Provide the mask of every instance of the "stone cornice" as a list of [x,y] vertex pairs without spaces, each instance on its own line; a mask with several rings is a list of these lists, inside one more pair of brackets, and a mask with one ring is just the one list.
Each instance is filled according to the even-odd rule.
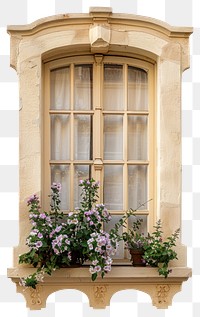
[[16,34],[24,36],[32,35],[47,29],[62,27],[71,25],[94,24],[92,23],[103,24],[107,23],[110,25],[126,25],[126,28],[130,27],[130,31],[133,27],[136,28],[141,28],[147,30],[155,30],[161,34],[170,37],[176,37],[187,38],[193,33],[193,28],[189,27],[180,27],[172,26],[166,23],[156,19],[137,15],[130,14],[126,14],[112,13],[112,11],[108,11],[94,10],[91,9],[89,14],[84,13],[76,14],[69,13],[61,14],[40,19],[29,24],[25,25],[9,25],[7,29],[9,34]]

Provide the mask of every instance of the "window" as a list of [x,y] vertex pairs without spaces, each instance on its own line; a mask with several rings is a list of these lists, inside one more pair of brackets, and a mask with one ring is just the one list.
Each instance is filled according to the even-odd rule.
[[[153,199],[150,203],[138,209],[137,214],[144,219],[144,229],[151,230],[159,217],[163,222],[166,235],[181,226],[181,80],[182,72],[189,67],[189,38],[193,29],[186,27],[173,27],[161,21],[135,15],[119,14],[112,13],[112,9],[93,7],[88,14],[67,14],[45,18],[26,26],[9,26],[8,31],[11,36],[11,64],[16,70],[19,76],[20,94],[20,164],[19,177],[20,183],[19,244],[14,250],[14,267],[8,270],[8,276],[17,284],[17,291],[25,296],[28,308],[39,309],[45,306],[47,296],[55,291],[74,287],[87,294],[93,308],[103,308],[109,305],[110,298],[117,291],[132,288],[146,292],[152,297],[153,305],[159,308],[168,308],[174,294],[180,291],[182,283],[191,276],[191,269],[187,267],[186,247],[181,242],[176,248],[179,258],[174,264],[172,275],[167,281],[157,274],[157,270],[142,268],[137,269],[121,265],[113,268],[106,278],[105,285],[101,282],[91,286],[87,268],[68,270],[62,269],[56,274],[46,278],[40,289],[30,292],[19,286],[20,276],[28,276],[34,268],[20,267],[18,263],[18,255],[26,251],[25,234],[30,225],[25,203],[30,194],[37,193],[42,199],[42,207],[47,211],[49,206],[47,199],[52,181],[60,181],[62,185],[62,211],[67,212],[79,204],[80,198],[78,187],[79,179],[92,176],[101,182],[100,201],[104,201],[113,216],[111,226],[131,207],[135,208],[146,199]],[[126,255],[122,244],[115,262],[126,262]],[[133,221],[131,217],[127,226]]]
[[[62,183],[62,210],[66,212],[79,206],[80,200],[79,180],[92,177],[101,182],[100,201],[104,203],[112,215],[112,220],[105,229],[109,230],[109,226],[113,226],[129,208],[135,209],[139,206],[137,214],[144,219],[144,229],[150,229],[154,217],[152,203],[142,204],[148,200],[154,198],[154,179],[153,175],[154,155],[153,119],[154,103],[154,68],[153,64],[135,59],[105,56],[101,56],[100,63],[95,56],[70,58],[46,63],[45,68],[45,104],[44,127],[44,196],[48,196],[50,185],[53,181]],[[122,244],[119,252],[115,257],[120,259],[128,257],[124,252],[124,248]],[[128,225],[132,224],[130,217]]]

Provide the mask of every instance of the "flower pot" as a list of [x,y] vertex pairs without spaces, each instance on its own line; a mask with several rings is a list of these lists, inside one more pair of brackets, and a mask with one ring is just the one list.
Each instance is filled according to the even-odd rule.
[[131,257],[132,265],[135,266],[142,267],[146,266],[146,264],[143,258],[144,252],[144,250],[142,249],[129,249],[129,250]]

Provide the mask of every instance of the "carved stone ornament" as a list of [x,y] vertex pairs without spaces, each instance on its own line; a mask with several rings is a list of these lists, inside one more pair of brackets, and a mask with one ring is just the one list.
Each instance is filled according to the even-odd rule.
[[102,285],[98,285],[100,286],[95,286],[93,287],[94,295],[95,299],[97,304],[104,304],[105,302],[105,298],[107,290],[106,286]]
[[40,292],[42,288],[43,287],[39,285],[39,286],[36,287],[36,289],[30,289],[29,287],[30,296],[31,300],[31,304],[34,305],[41,305],[42,303],[41,297],[40,296]]
[[168,295],[170,288],[170,286],[168,285],[159,285],[156,287],[157,291],[158,303],[160,304],[167,303],[168,301]]

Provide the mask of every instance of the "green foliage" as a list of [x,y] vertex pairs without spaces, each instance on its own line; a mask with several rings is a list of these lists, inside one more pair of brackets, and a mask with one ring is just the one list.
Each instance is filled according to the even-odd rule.
[[136,219],[133,223],[132,228],[127,232],[123,234],[123,240],[125,241],[127,248],[132,249],[137,249],[142,248],[144,252],[143,258],[147,265],[154,267],[158,267],[158,273],[166,278],[172,270],[169,267],[169,262],[175,259],[178,259],[177,254],[174,248],[176,245],[176,241],[179,237],[180,229],[178,229],[164,240],[163,239],[163,234],[161,220],[156,221],[155,229],[152,234],[148,233],[146,237],[143,233],[140,233],[140,227],[142,223],[142,219]]
[[144,257],[143,257],[147,264],[148,264],[153,267],[158,267],[158,271],[160,275],[162,275],[166,278],[169,274],[171,271],[168,266],[169,266],[169,262],[173,260],[178,259],[177,254],[177,252],[173,249],[176,245],[176,241],[179,237],[180,233],[180,229],[178,229],[164,240],[163,239],[163,234],[161,220],[158,220],[156,223],[154,232],[152,234],[148,233],[148,234],[144,241]]
[[140,227],[143,221],[143,219],[135,219],[135,220],[132,225],[132,228],[129,229],[128,232],[124,232],[123,235],[123,239],[125,242],[126,247],[130,249],[142,249],[143,247],[144,238],[144,234],[142,233],[140,233]]

